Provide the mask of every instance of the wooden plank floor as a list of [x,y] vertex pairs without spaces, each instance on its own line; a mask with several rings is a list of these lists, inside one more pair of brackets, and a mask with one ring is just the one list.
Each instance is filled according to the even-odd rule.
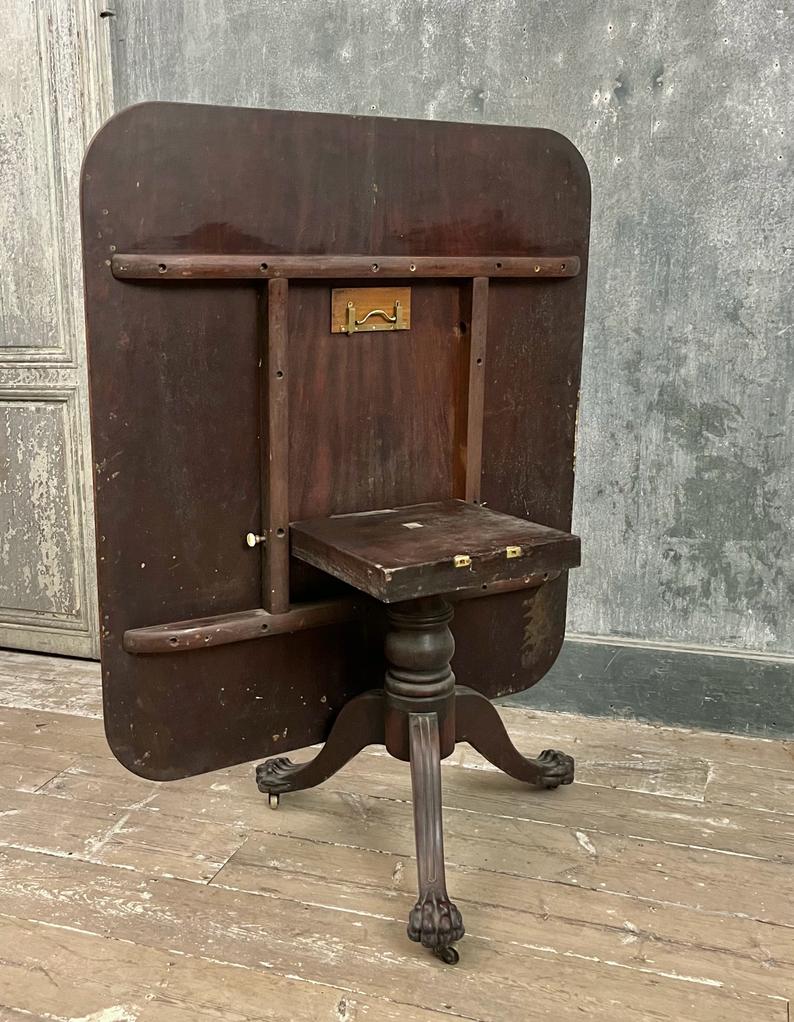
[[448,968],[405,938],[405,920],[415,892],[410,784],[406,766],[372,750],[318,789],[283,797],[279,812],[269,811],[247,766],[163,786],[136,778],[113,761],[104,741],[97,665],[0,651],[0,1019],[91,1022],[194,1022],[198,1019],[357,1022],[568,1020],[787,1021],[794,984],[794,748],[785,743],[509,709],[503,715],[518,745],[531,752],[555,745],[576,755],[577,784],[554,792],[536,792],[495,773],[464,745],[444,765],[445,825],[450,888],[468,927],[458,968]]

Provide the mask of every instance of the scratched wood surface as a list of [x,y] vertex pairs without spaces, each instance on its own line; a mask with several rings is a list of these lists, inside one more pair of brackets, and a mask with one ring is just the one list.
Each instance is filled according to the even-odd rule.
[[727,1022],[787,1022],[794,979],[794,753],[791,744],[506,708],[502,713],[518,745],[532,752],[553,744],[577,756],[578,783],[555,792],[534,792],[501,776],[464,745],[445,763],[443,781],[449,882],[468,924],[458,969],[448,969],[404,940],[404,919],[414,893],[413,837],[408,770],[377,750],[361,756],[324,786],[285,798],[278,813],[267,810],[247,766],[160,785],[134,776],[113,760],[102,732],[99,665],[0,651],[0,1020],[51,1019],[99,1022],[227,1022],[327,1020],[331,1022],[439,1022],[449,1019],[507,1022],[536,1018]]
[[[571,523],[574,445],[585,301],[591,190],[586,167],[574,145],[550,130],[153,102],[118,113],[95,137],[83,163],[82,202],[106,725],[116,756],[135,773],[158,781],[193,775],[326,739],[332,717],[350,698],[380,682],[382,647],[361,627],[325,628],[161,656],[131,657],[122,646],[125,630],[260,607],[262,556],[242,541],[247,532],[268,532],[269,591],[286,579],[287,521],[406,506],[464,496],[478,479],[480,500],[488,506],[568,533]],[[275,354],[274,287],[286,288],[284,278],[270,280],[269,359],[261,359],[263,280],[168,279],[186,256],[255,256],[262,259],[318,255],[320,259],[375,253],[378,271],[397,258],[411,286],[411,330],[342,335],[330,331],[332,279],[290,279],[288,306],[275,317],[289,332],[289,365]],[[558,654],[565,630],[567,571],[532,591],[504,593],[461,605],[451,626],[458,646],[453,668],[459,681],[494,698],[529,688],[542,678]],[[494,263],[487,297],[459,277],[413,279],[410,260],[449,258]],[[289,601],[317,601],[351,590],[292,558]],[[502,278],[511,257],[530,257],[580,271],[569,278]],[[156,280],[118,279],[110,263],[164,252]],[[259,444],[264,381],[256,375],[260,359],[270,379],[266,431],[279,442]],[[476,402],[467,400],[472,343],[481,349],[487,323],[487,350],[474,355]],[[482,417],[482,450],[469,467],[467,445]]]

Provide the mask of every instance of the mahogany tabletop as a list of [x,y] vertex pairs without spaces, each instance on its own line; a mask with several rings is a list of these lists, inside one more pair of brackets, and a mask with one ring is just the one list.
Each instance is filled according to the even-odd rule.
[[[132,771],[159,780],[191,775],[321,742],[342,706],[383,679],[382,606],[299,556],[307,531],[290,536],[290,522],[464,498],[566,534],[571,526],[576,425],[587,275],[591,191],[586,165],[571,141],[549,129],[148,102],[117,113],[92,140],[82,172],[82,223],[105,723],[112,751]],[[500,582],[455,604],[453,669],[460,683],[493,698],[537,684],[553,663],[564,636],[568,571],[554,569],[542,583],[499,590]],[[332,319],[335,289],[375,286],[411,291],[410,320],[401,331],[339,332]],[[498,541],[533,551],[523,560],[541,565],[555,546],[565,565],[579,555],[573,536],[546,544],[505,530]],[[472,545],[474,570],[449,568],[455,578],[476,574],[483,555]]]

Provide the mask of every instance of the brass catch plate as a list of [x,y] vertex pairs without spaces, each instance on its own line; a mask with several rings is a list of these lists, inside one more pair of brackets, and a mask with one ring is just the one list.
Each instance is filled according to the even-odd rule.
[[333,289],[331,305],[331,333],[346,333],[403,330],[410,330],[411,306],[411,287],[364,287]]

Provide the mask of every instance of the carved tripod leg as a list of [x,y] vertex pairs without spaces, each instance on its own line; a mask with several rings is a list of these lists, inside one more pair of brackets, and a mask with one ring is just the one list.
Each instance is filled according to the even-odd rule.
[[492,764],[511,777],[547,788],[555,788],[562,784],[570,784],[574,778],[574,759],[564,753],[554,750],[545,750],[535,759],[524,757],[514,746],[496,709],[490,701],[480,693],[459,685],[455,694],[456,740],[468,742]]
[[337,716],[325,744],[317,755],[307,763],[292,763],[287,757],[277,757],[268,760],[256,767],[256,779],[259,790],[270,795],[305,789],[321,783],[337,772],[369,744],[384,744],[384,694],[382,689],[374,689],[361,694],[345,704]]
[[446,888],[443,837],[440,758],[438,721],[436,713],[409,713],[410,766],[412,786],[419,889],[418,901],[410,914],[407,931],[409,938],[433,950],[449,965],[458,962],[458,954],[451,945],[462,938],[465,932],[460,912],[450,900]]

